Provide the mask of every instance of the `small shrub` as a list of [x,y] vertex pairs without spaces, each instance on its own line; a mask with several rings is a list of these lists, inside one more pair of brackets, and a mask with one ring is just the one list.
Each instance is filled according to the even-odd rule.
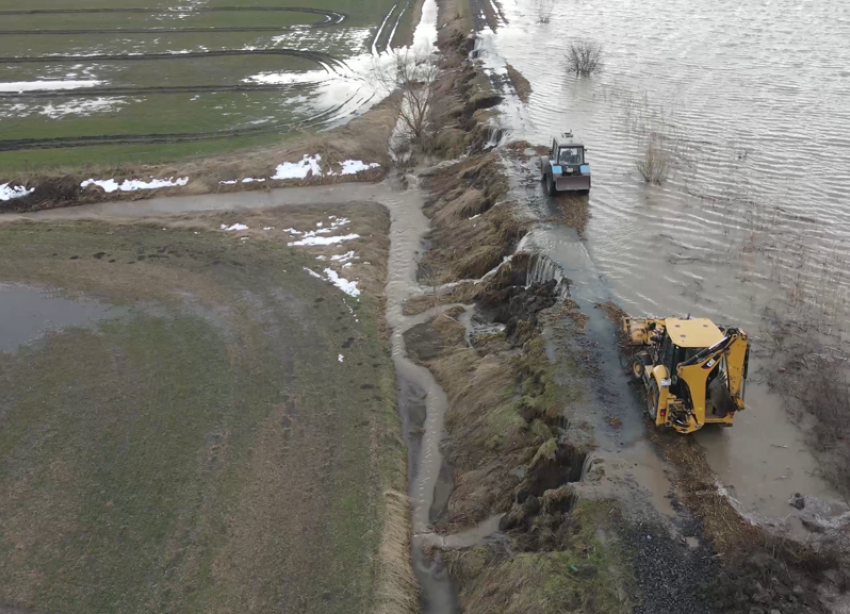
[[587,77],[602,69],[603,63],[602,59],[603,51],[602,46],[594,41],[582,40],[578,40],[569,44],[566,54],[566,62],[568,71],[573,73],[581,77]]
[[662,184],[668,177],[671,165],[671,158],[669,152],[665,149],[660,141],[657,137],[652,137],[647,144],[643,157],[635,162],[636,166],[646,182],[658,185]]

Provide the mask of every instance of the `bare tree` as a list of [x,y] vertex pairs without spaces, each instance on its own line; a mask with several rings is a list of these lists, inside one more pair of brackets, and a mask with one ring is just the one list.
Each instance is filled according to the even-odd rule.
[[439,74],[439,60],[429,51],[412,51],[408,49],[395,53],[391,61],[385,62],[376,68],[375,77],[388,93],[395,91],[400,92],[400,111],[399,118],[404,130],[413,142],[421,144],[425,138],[428,130],[428,116],[433,102],[435,87]]
[[646,182],[660,185],[667,179],[671,165],[671,156],[664,146],[661,138],[657,135],[652,135],[647,144],[643,157],[635,162],[636,166]]
[[566,54],[566,62],[568,71],[582,77],[587,77],[601,69],[603,65],[602,58],[602,46],[598,43],[588,40],[577,40],[569,44]]
[[554,9],[554,0],[536,0],[537,22],[543,24],[547,24],[550,22]]

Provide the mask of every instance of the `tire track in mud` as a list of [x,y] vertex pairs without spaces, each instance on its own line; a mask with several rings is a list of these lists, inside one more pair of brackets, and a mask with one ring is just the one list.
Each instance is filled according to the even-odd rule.
[[[403,16],[411,6],[411,0],[400,0],[393,5],[383,19],[372,41],[371,46],[373,55],[377,56],[391,49],[391,44]],[[389,23],[393,23],[391,30],[389,30],[384,41],[384,33]],[[395,22],[391,21],[395,14]]]
[[[286,7],[264,6],[246,7],[225,6],[200,8],[192,11],[193,13],[226,12],[293,12],[322,15],[325,20],[312,24],[305,25],[312,28],[326,27],[340,24],[348,18],[347,14],[339,12],[307,7]],[[0,16],[23,15],[50,15],[73,14],[108,14],[119,13],[142,14],[152,14],[156,13],[155,9],[147,8],[90,8],[86,9],[24,9],[0,10]],[[178,11],[165,11],[161,14],[173,13],[182,14]],[[3,33],[24,33],[19,31],[3,31]],[[48,30],[35,32],[40,33],[50,33],[54,31]],[[86,33],[86,30],[79,30],[74,32]],[[106,30],[110,32],[122,32],[119,30]],[[187,29],[179,29],[178,31],[187,31]]]
[[[0,151],[15,151],[25,149],[52,149],[99,145],[172,143],[268,134],[295,128],[314,128],[338,119],[341,111],[358,96],[359,91],[341,103],[307,118],[291,122],[280,122],[260,126],[195,133],[128,134],[0,140]],[[275,49],[212,50],[182,53],[146,53],[71,55],[13,56],[0,58],[0,64],[33,64],[178,60],[254,56],[278,56],[299,58],[316,63],[331,76],[342,70],[349,70],[345,62],[327,53],[305,49]],[[0,92],[0,99],[96,98],[106,96],[133,96],[179,94],[273,92],[308,90],[319,85],[322,81],[282,84],[237,84],[182,86],[114,87],[61,90],[32,90],[25,92]],[[0,30],[0,34],[15,35],[121,34],[164,34],[238,32],[287,32],[292,26],[273,27],[269,26],[245,27],[216,27],[87,29],[39,30]],[[252,7],[224,6],[202,8],[192,12],[203,13],[283,12],[320,15],[322,20],[301,26],[312,29],[339,25],[349,18],[345,13],[309,7],[256,6]],[[0,16],[23,15],[35,16],[54,15],[149,14],[156,12],[148,8],[26,9],[2,10]],[[401,18],[399,14],[393,34]]]
[[91,88],[66,90],[32,90],[25,93],[9,92],[0,92],[0,100],[5,99],[29,98],[42,99],[65,98],[97,98],[107,96],[126,96],[152,94],[191,94],[233,92],[294,91],[311,88],[319,85],[322,81],[306,81],[289,84],[250,84],[179,86],[123,87]]
[[355,98],[356,94],[340,104],[308,118],[291,122],[283,122],[246,128],[194,133],[127,134],[121,135],[97,135],[73,137],[55,137],[35,139],[14,139],[0,140],[0,151],[14,151],[28,149],[56,149],[103,145],[166,144],[248,136],[258,136],[287,130],[315,128],[337,119],[336,114]]
[[81,55],[10,56],[0,57],[0,63],[11,64],[44,63],[78,63],[82,61],[151,61],[243,56],[280,56],[295,57],[310,60],[326,67],[347,68],[345,62],[323,52],[285,48],[278,49],[240,49],[200,51],[183,53],[95,54]]

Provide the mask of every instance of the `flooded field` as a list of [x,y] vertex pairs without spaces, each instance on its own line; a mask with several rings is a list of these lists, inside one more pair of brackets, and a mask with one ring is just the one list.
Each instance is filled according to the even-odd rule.
[[[850,89],[850,51],[843,42],[850,36],[850,8],[824,1],[742,4],[725,2],[705,8],[679,0],[669,3],[605,2],[527,3],[505,0],[497,21],[481,19],[480,57],[497,81],[505,81],[507,63],[521,72],[533,88],[528,105],[522,105],[506,83],[502,110],[508,140],[525,139],[534,144],[547,144],[555,134],[572,129],[588,148],[594,183],[588,202],[591,217],[580,245],[583,261],[575,262],[576,232],[558,225],[539,227],[526,242],[568,269],[579,267],[592,283],[576,285],[586,300],[613,300],[630,314],[698,314],[748,330],[755,345],[747,397],[748,409],[730,430],[699,433],[712,466],[746,513],[780,520],[794,511],[786,502],[794,492],[829,498],[833,491],[819,476],[818,465],[806,448],[804,433],[788,418],[783,400],[763,383],[769,370],[776,368],[768,326],[776,317],[792,322],[801,334],[817,335],[816,343],[827,349],[845,339],[850,266],[850,205],[846,191],[850,178],[850,109],[846,102]],[[604,47],[605,71],[586,80],[567,75],[563,58],[570,39],[593,39]],[[658,145],[670,162],[669,180],[661,186],[646,184],[635,166],[651,143]],[[537,187],[525,191],[540,218],[554,211]]]
[[244,2],[163,2],[151,7],[113,2],[61,4],[44,0],[22,7],[8,0],[0,3],[0,171],[63,164],[159,161],[183,156],[213,153],[272,140],[290,132],[335,126],[368,109],[382,97],[369,77],[374,58],[393,46],[402,46],[410,38],[416,3],[412,0],[382,0],[366,3],[308,1],[302,6],[273,6]]

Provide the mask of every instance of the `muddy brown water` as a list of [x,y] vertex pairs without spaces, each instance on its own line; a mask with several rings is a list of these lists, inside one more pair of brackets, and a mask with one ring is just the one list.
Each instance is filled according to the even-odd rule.
[[[846,342],[845,322],[850,291],[850,79],[850,6],[825,0],[740,3],[724,0],[704,6],[681,0],[648,3],[629,0],[549,3],[503,0],[504,21],[495,30],[483,29],[477,53],[497,82],[504,82],[505,64],[511,64],[529,80],[534,91],[527,106],[520,103],[507,84],[503,86],[502,122],[507,131],[503,141],[522,138],[534,144],[548,144],[554,134],[570,129],[587,144],[594,182],[589,198],[590,220],[580,249],[567,229],[554,225],[543,226],[530,236],[527,244],[591,281],[577,284],[588,300],[613,300],[630,314],[698,314],[745,328],[754,339],[756,352],[747,393],[748,410],[739,415],[734,428],[697,434],[711,465],[746,515],[777,521],[797,512],[786,503],[794,492],[831,499],[835,492],[818,476],[817,463],[807,449],[802,431],[788,418],[781,399],[759,382],[759,373],[773,365],[765,355],[765,310],[769,307],[832,332],[825,344]],[[602,73],[583,81],[565,73],[563,58],[569,40],[590,38],[604,45],[605,67]],[[646,184],[634,166],[653,137],[669,154],[671,168],[668,181],[660,187]],[[553,212],[539,189],[526,189],[526,199],[541,218]]]

